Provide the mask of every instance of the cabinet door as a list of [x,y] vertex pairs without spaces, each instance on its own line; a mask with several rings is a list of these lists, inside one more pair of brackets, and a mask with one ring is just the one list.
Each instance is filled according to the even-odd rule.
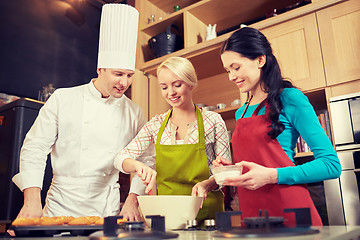
[[309,90],[326,86],[321,51],[315,14],[310,14],[305,16],[263,29],[260,29],[268,39],[273,49],[274,54],[279,62],[283,77],[288,78],[292,81],[294,85],[302,90]]
[[144,113],[147,118],[149,117],[148,96],[148,88],[149,82],[148,84],[148,79],[144,74],[143,72],[137,69],[135,69],[135,73],[133,77],[133,80],[131,88],[131,99],[136,103],[143,109]]
[[171,107],[166,101],[162,95],[158,81],[156,77],[152,75],[149,75],[149,119],[150,119],[156,115],[161,114],[165,112],[171,108]]
[[351,0],[335,6],[322,10],[317,13],[320,37],[322,47],[327,84],[332,85],[353,80],[360,79],[360,17],[360,0]]

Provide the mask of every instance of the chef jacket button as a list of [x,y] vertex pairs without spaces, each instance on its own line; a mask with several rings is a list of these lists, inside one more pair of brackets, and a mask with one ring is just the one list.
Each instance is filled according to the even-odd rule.
[[88,124],[90,122],[86,120],[85,119],[84,124]]
[[81,148],[84,150],[87,150],[87,147],[85,146]]
[[109,153],[113,153],[113,151],[109,151]]

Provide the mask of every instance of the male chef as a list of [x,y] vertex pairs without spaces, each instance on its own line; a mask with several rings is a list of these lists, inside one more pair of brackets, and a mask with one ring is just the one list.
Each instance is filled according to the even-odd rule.
[[[13,177],[13,182],[24,192],[24,204],[17,217],[64,216],[104,216],[116,215],[120,214],[119,172],[112,166],[115,154],[128,144],[146,122],[145,117],[139,106],[126,97],[124,93],[131,84],[135,68],[135,63],[139,13],[136,9],[128,5],[120,4],[105,4],[102,9],[100,30],[97,77],[84,85],[56,90],[41,109],[37,118],[26,136],[21,150],[20,161],[20,172]],[[124,205],[122,215],[131,220],[138,220],[139,214],[137,208],[136,194],[143,194],[143,184],[140,178],[134,178],[131,187],[129,196]],[[42,186],[47,156],[50,152],[53,171],[53,179],[46,198],[46,204],[42,210],[40,193]],[[144,158],[154,156],[147,154]],[[144,169],[149,168],[143,164]]]

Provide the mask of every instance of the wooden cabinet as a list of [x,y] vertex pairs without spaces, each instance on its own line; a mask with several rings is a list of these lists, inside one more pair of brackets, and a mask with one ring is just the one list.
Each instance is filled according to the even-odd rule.
[[[249,0],[240,1],[236,0],[167,0],[137,0],[135,5],[140,13],[140,21],[137,60],[137,68],[148,76],[146,84],[134,84],[132,95],[136,98],[141,99],[149,118],[166,111],[170,107],[161,96],[156,77],[156,69],[162,61],[172,56],[180,56],[188,58],[194,65],[199,79],[199,85],[194,94],[194,103],[203,103],[214,107],[218,103],[225,103],[228,107],[222,110],[217,110],[223,117],[229,129],[233,130],[235,126],[234,116],[236,108],[230,107],[232,100],[240,98],[244,102],[245,98],[233,83],[229,81],[221,63],[219,51],[223,43],[233,32],[229,32],[206,42],[206,27],[210,24],[217,24],[217,31],[221,31],[237,25],[255,20],[260,20],[249,25],[262,31],[268,38],[272,45],[275,55],[279,61],[284,77],[290,78],[294,84],[306,93],[312,103],[321,102],[315,109],[327,110],[327,100],[331,91],[328,87],[341,83],[360,79],[360,59],[356,56],[360,55],[360,18],[360,0],[313,0],[311,4],[298,8],[271,18],[261,19],[265,14],[275,8],[280,9],[299,1],[295,0],[278,1],[274,0],[253,1]],[[152,37],[165,31],[170,24],[176,24],[180,30],[180,34],[184,40],[184,49],[175,52],[155,59],[148,45],[148,40]],[[181,10],[174,12],[173,7],[180,3]],[[135,88],[143,88],[137,92]]]
[[[137,68],[145,73],[149,74],[149,78],[156,79],[156,69],[160,63],[170,56],[182,56],[187,58],[194,64],[199,80],[199,85],[195,92],[194,97],[195,103],[203,103],[211,106],[215,106],[219,103],[224,103],[229,107],[225,110],[220,111],[225,117],[234,118],[234,110],[230,106],[232,101],[239,98],[244,102],[244,97],[241,97],[238,89],[232,82],[228,81],[228,77],[223,68],[220,58],[220,49],[224,41],[230,36],[232,32],[227,33],[209,41],[205,41],[206,33],[206,27],[210,24],[217,24],[217,32],[221,31],[237,25],[261,18],[274,9],[280,9],[295,3],[299,0],[289,0],[279,1],[273,0],[259,1],[243,0],[245,1],[229,0],[225,1],[221,0],[204,0],[200,1],[192,0],[175,1],[145,0],[137,0],[136,7],[140,12]],[[178,51],[168,55],[154,59],[152,52],[148,44],[148,40],[155,35],[166,31],[166,28],[171,24],[176,24],[180,30],[180,34],[184,39],[184,48]],[[168,107],[164,102],[157,88],[157,82],[149,81],[148,106],[149,119],[156,114],[164,112]],[[174,12],[173,6],[180,3],[181,10]],[[153,16],[154,22],[151,21]]]
[[317,16],[325,70],[327,85],[330,86],[354,80],[360,79],[360,0],[351,0],[340,4],[318,11]]
[[263,29],[260,29],[268,39],[273,49],[274,54],[277,58],[282,71],[283,77],[290,79],[296,87],[304,91],[321,88],[325,88],[326,84],[323,68],[323,64],[321,52],[321,48],[319,39],[315,13],[313,13]]

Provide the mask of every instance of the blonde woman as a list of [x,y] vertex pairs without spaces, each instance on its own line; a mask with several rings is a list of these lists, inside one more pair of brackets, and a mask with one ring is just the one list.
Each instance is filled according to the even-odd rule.
[[117,156],[114,163],[115,167],[126,172],[131,172],[133,163],[151,144],[155,144],[156,151],[157,191],[159,195],[191,195],[202,196],[204,200],[202,208],[199,213],[197,218],[200,224],[204,219],[215,218],[215,213],[224,210],[223,195],[221,191],[215,191],[219,188],[211,174],[210,166],[217,156],[231,158],[227,128],[221,116],[217,113],[199,109],[192,100],[192,93],[198,83],[194,67],[189,60],[179,57],[171,57],[162,63],[157,70],[158,80],[162,95],[172,108],[167,112],[154,117],[141,129],[139,133]]

